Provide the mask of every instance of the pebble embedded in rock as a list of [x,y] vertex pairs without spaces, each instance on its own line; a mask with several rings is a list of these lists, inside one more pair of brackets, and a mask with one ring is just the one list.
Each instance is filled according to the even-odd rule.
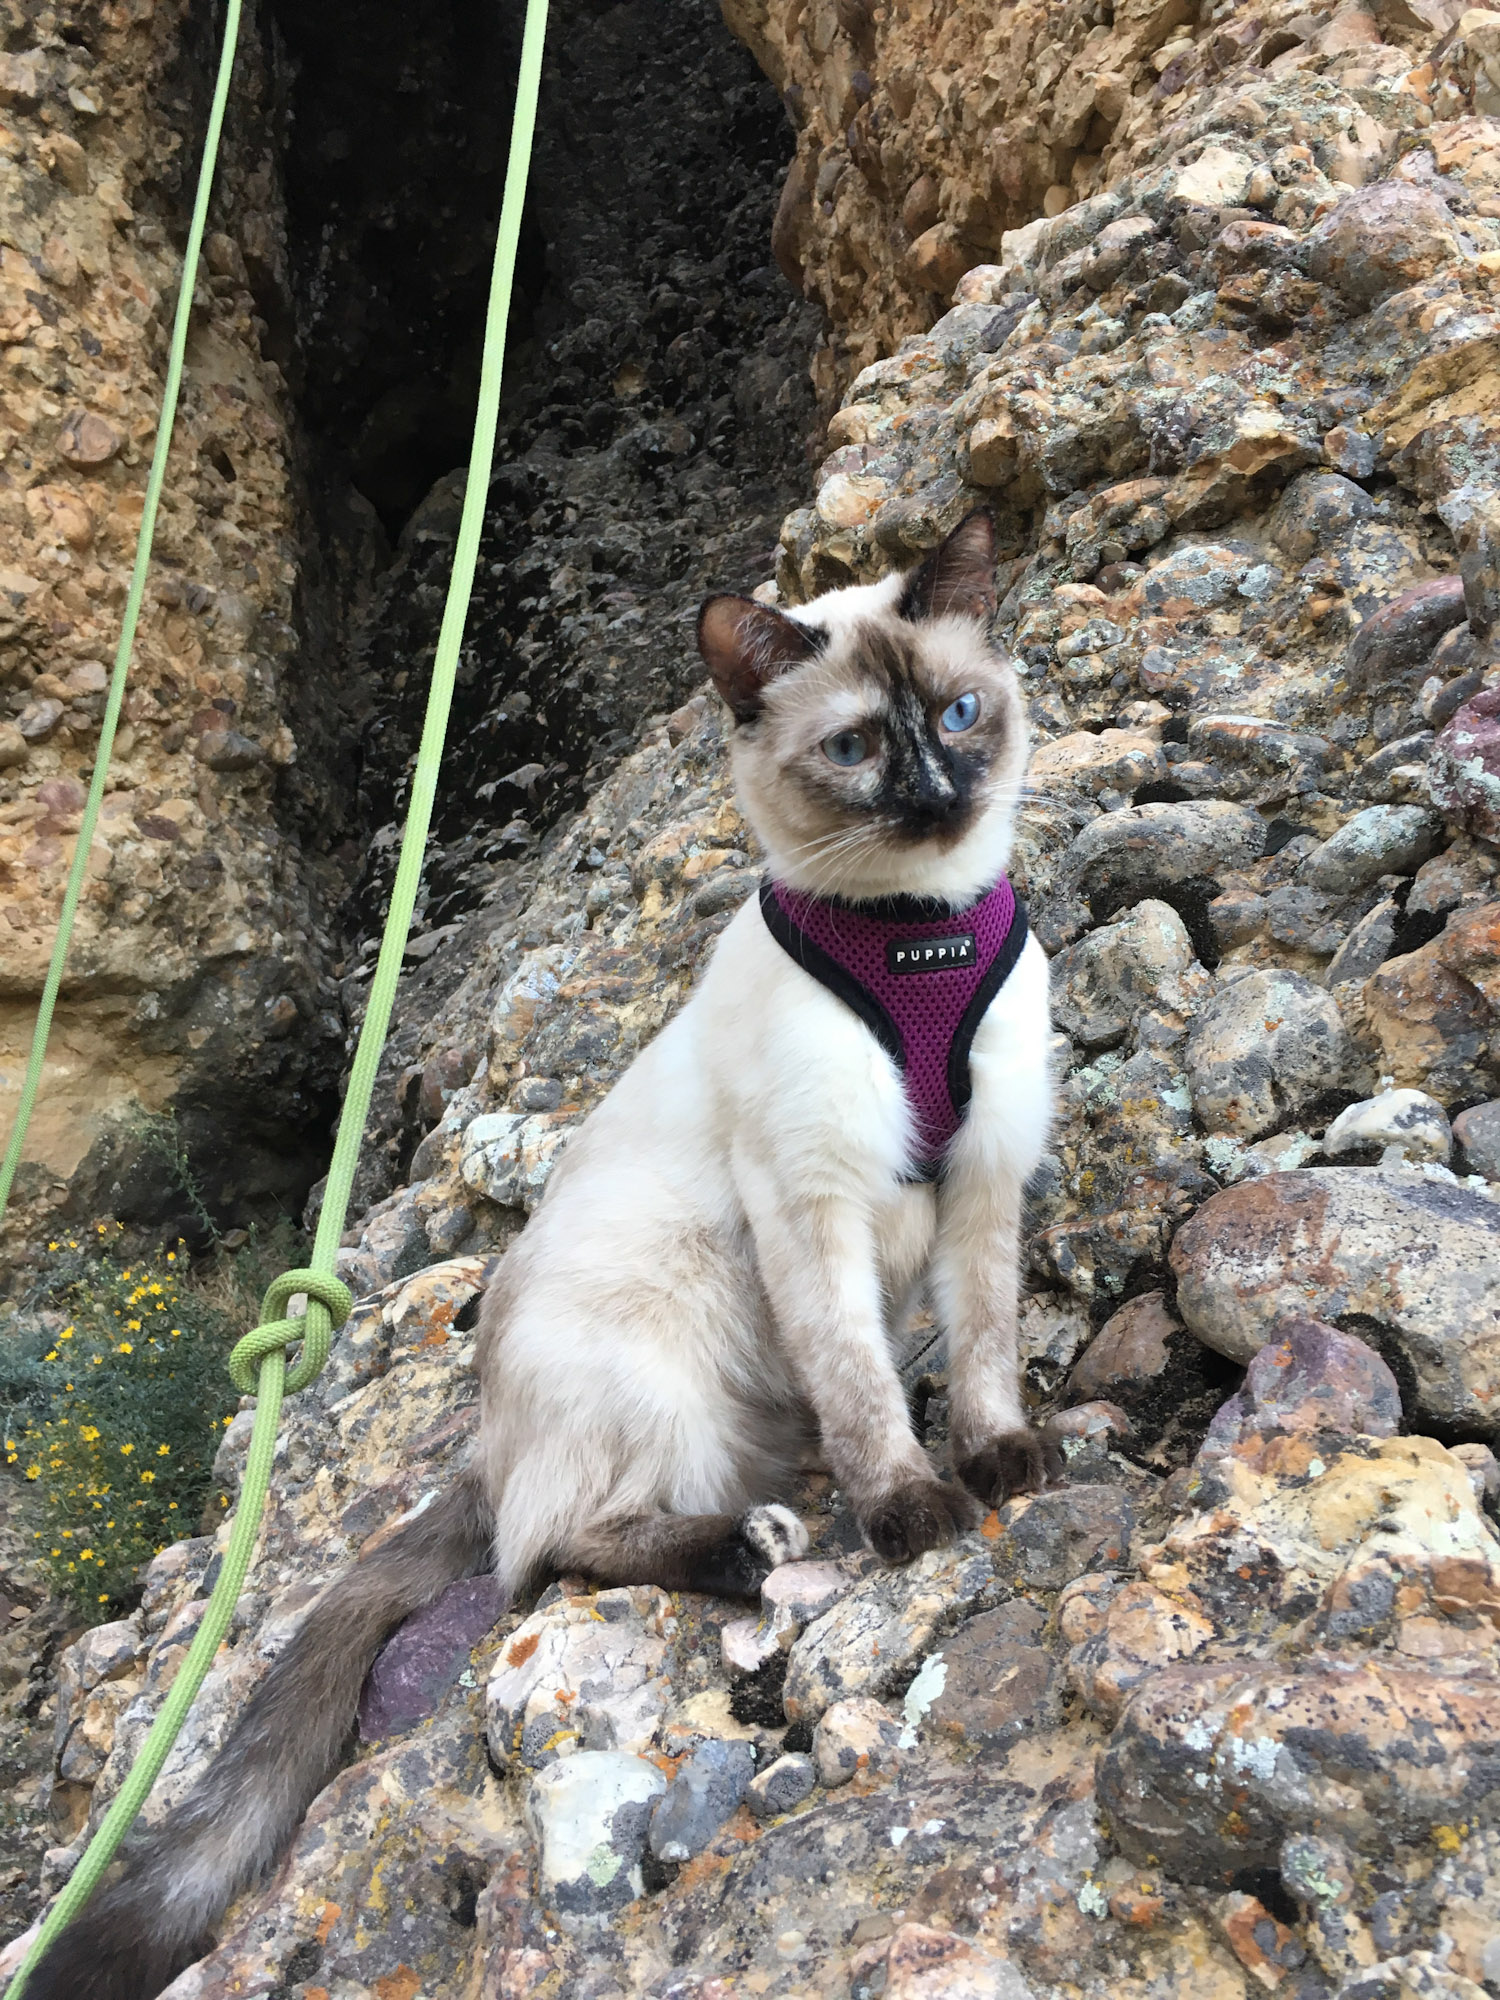
[[495,1661],[488,1685],[488,1741],[496,1765],[532,1768],[584,1749],[645,1750],[653,1745],[671,1698],[668,1632],[674,1628],[670,1598],[652,1586],[633,1586],[576,1596],[546,1598],[508,1640]]
[[1440,264],[1455,256],[1457,244],[1451,212],[1436,191],[1425,187],[1378,182],[1349,193],[1311,232],[1309,269],[1312,278],[1332,285],[1347,299],[1361,307],[1426,277]]
[[1177,1233],[1170,1251],[1179,1311],[1198,1338],[1233,1360],[1248,1362],[1284,1319],[1316,1314],[1326,1321],[1354,1315],[1384,1329],[1411,1368],[1415,1399],[1407,1417],[1458,1425],[1489,1424],[1500,1388],[1500,1204],[1465,1186],[1412,1169],[1313,1167],[1249,1180],[1212,1197]]
[[660,1770],[640,1757],[612,1751],[581,1751],[544,1769],[533,1779],[526,1803],[526,1819],[538,1849],[538,1894],[564,1928],[609,1917],[645,1893],[641,1866],[653,1810],[668,1784]]
[[1411,874],[1436,851],[1441,829],[1433,814],[1418,806],[1375,805],[1360,812],[1306,858],[1299,871],[1300,879],[1315,888],[1345,895],[1365,887],[1384,876]]
[[1355,1054],[1336,1004],[1329,994],[1295,972],[1268,969],[1248,972],[1222,987],[1199,1015],[1188,1038],[1186,1065],[1195,1113],[1209,1132],[1229,1134],[1243,1142],[1255,1139],[1345,1081],[1354,1066]]
[[1288,1834],[1319,1831],[1332,1815],[1342,1837],[1380,1852],[1396,1840],[1425,1840],[1434,1826],[1472,1819],[1492,1809],[1500,1788],[1500,1708],[1479,1683],[1403,1664],[1371,1661],[1290,1668],[1253,1663],[1184,1664],[1166,1668],[1135,1692],[1099,1764],[1099,1795],[1121,1849],[1138,1863],[1150,1858],[1190,1881],[1209,1881],[1242,1868],[1272,1867]]
[[1052,1719],[1049,1706],[1057,1666],[1044,1641],[1046,1618],[1041,1608],[1020,1597],[1007,1604],[967,1622],[945,1639],[942,1647],[943,1686],[928,1706],[924,1720],[929,1727],[965,1745],[990,1751],[1005,1747],[1038,1723]]
[[810,1755],[792,1752],[778,1757],[752,1779],[746,1790],[745,1801],[754,1815],[763,1820],[774,1818],[791,1811],[811,1794],[818,1780],[816,1768]]
[[1182,1324],[1166,1307],[1164,1294],[1158,1290],[1137,1295],[1106,1321],[1074,1366],[1068,1382],[1069,1396],[1084,1402],[1103,1397],[1118,1402],[1126,1409],[1146,1395],[1168,1365],[1172,1341],[1183,1336]]
[[1500,839],[1500,686],[1479,692],[1455,712],[1437,738],[1429,767],[1429,784],[1434,803],[1477,835],[1492,840]]
[[741,1803],[755,1770],[755,1750],[748,1741],[712,1739],[700,1745],[674,1775],[652,1813],[649,1836],[650,1849],[659,1861],[681,1864],[702,1850]]
[[1210,878],[1258,859],[1264,848],[1265,824],[1258,813],[1222,800],[1134,807],[1102,816],[1083,829],[1064,858],[1063,871],[1087,900],[1109,914],[1197,878]]
[[820,1783],[829,1790],[847,1783],[856,1776],[874,1776],[895,1770],[901,1759],[900,1745],[901,1728],[895,1717],[878,1702],[865,1696],[836,1701],[823,1713],[814,1732],[812,1755]]
[[1447,1164],[1452,1150],[1452,1134],[1446,1113],[1437,1101],[1419,1090],[1390,1089],[1373,1098],[1348,1107],[1329,1126],[1322,1140],[1322,1151],[1329,1160],[1398,1158],[1416,1162],[1431,1160]]
[[408,1618],[387,1641],[370,1672],[359,1700],[359,1728],[362,1741],[372,1742],[410,1728],[433,1713],[447,1691],[466,1668],[473,1648],[495,1626],[506,1608],[504,1592],[493,1575],[459,1579],[428,1607]]
[[1209,1454],[1227,1448],[1246,1437],[1271,1431],[1324,1430],[1383,1437],[1395,1435],[1401,1428],[1402,1408],[1396,1379],[1380,1356],[1355,1336],[1316,1320],[1292,1319],[1279,1327],[1275,1338],[1252,1355],[1243,1386],[1215,1415],[1203,1450]]
[[1150,899],[1138,903],[1123,919],[1098,929],[1054,958],[1052,976],[1053,1016],[1057,1025],[1086,1049],[1109,1048],[1123,1039],[1138,1012],[1158,1002],[1164,988],[1172,989],[1194,962],[1192,945],[1182,920],[1169,904]]
[[1453,1136],[1458,1148],[1458,1163],[1465,1171],[1479,1174],[1492,1181],[1500,1181],[1500,1099],[1464,1110],[1452,1123]]
[[1289,483],[1267,524],[1269,534],[1278,547],[1295,562],[1303,563],[1325,543],[1334,540],[1354,523],[1371,515],[1373,503],[1363,489],[1338,473],[1309,471],[1300,474]]

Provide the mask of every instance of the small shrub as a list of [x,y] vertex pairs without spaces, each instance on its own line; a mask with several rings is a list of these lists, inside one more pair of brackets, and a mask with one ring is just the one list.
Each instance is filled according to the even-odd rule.
[[225,1367],[233,1342],[254,1323],[258,1284],[271,1273],[265,1247],[255,1244],[234,1259],[222,1254],[206,1272],[193,1275],[182,1245],[146,1260],[116,1261],[117,1225],[100,1224],[92,1241],[49,1244],[57,1260],[34,1298],[43,1310],[25,1314],[0,1363],[0,1407],[6,1407],[6,1464],[37,1486],[47,1525],[37,1533],[42,1558],[57,1589],[94,1620],[116,1615],[132,1600],[140,1565],[175,1539],[195,1532],[210,1486],[217,1441],[239,1403]]

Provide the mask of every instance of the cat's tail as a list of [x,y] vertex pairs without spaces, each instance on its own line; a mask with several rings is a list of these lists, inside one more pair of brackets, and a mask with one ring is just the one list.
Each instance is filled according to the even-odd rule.
[[184,1803],[148,1834],[131,1845],[72,1925],[55,1942],[27,1979],[24,2000],[149,2000],[213,1946],[213,1930],[230,1901],[257,1878],[284,1848],[312,1801],[341,1764],[355,1720],[362,1684],[384,1639],[403,1618],[434,1600],[449,1584],[481,1567],[489,1553],[495,1519],[471,1468],[435,1500],[411,1514],[372,1552],[328,1587],[261,1683],[217,1758]]

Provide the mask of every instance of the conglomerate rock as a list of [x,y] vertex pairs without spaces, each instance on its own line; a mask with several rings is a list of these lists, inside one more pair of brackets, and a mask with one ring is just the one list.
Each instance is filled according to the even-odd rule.
[[[776,242],[833,311],[840,351],[864,366],[832,421],[814,502],[786,520],[770,597],[790,601],[919,555],[975,503],[994,506],[1006,541],[999,634],[1015,651],[1040,745],[1013,871],[1056,962],[1060,1120],[1032,1197],[1021,1346],[1038,1415],[1054,1418],[1066,1475],[902,1571],[879,1566],[821,1474],[793,1496],[814,1544],[806,1589],[778,1571],[759,1609],[566,1577],[498,1616],[462,1662],[469,1597],[393,1637],[375,1681],[404,1700],[365,1706],[371,1739],[319,1801],[279,1873],[231,1910],[220,1943],[177,1991],[446,2000],[926,1996],[1477,2000],[1500,1983],[1500,1594],[1495,1104],[1500,1098],[1500,866],[1484,804],[1499,578],[1500,16],[1417,0],[1288,17],[1166,4],[990,10],[770,0],[732,13],[786,91],[803,135]],[[703,693],[644,724],[633,752],[444,940],[407,984],[395,1103],[410,1170],[354,1227],[342,1265],[364,1297],[319,1386],[290,1403],[269,1527],[234,1631],[150,1812],[179,1797],[331,1568],[445,1475],[473,1427],[468,1303],[539,1198],[572,1128],[686,995],[716,936],[758,879],[758,855],[729,795],[719,711]],[[58,1687],[54,1880],[117,1785],[204,1601],[214,1536],[158,1557],[139,1613],[69,1651]],[[944,1354],[926,1316],[898,1333],[917,1420],[940,1465],[947,1447]],[[245,1419],[226,1434],[221,1471],[232,1488]]]

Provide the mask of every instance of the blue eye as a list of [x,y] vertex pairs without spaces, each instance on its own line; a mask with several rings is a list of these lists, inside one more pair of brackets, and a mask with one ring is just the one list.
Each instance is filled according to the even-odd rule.
[[834,764],[841,767],[852,767],[864,762],[870,753],[866,736],[858,730],[847,729],[835,733],[824,739],[821,746],[824,754]]
[[951,733],[958,733],[968,730],[978,719],[980,708],[980,699],[976,693],[968,692],[957,698],[940,716],[940,726]]

